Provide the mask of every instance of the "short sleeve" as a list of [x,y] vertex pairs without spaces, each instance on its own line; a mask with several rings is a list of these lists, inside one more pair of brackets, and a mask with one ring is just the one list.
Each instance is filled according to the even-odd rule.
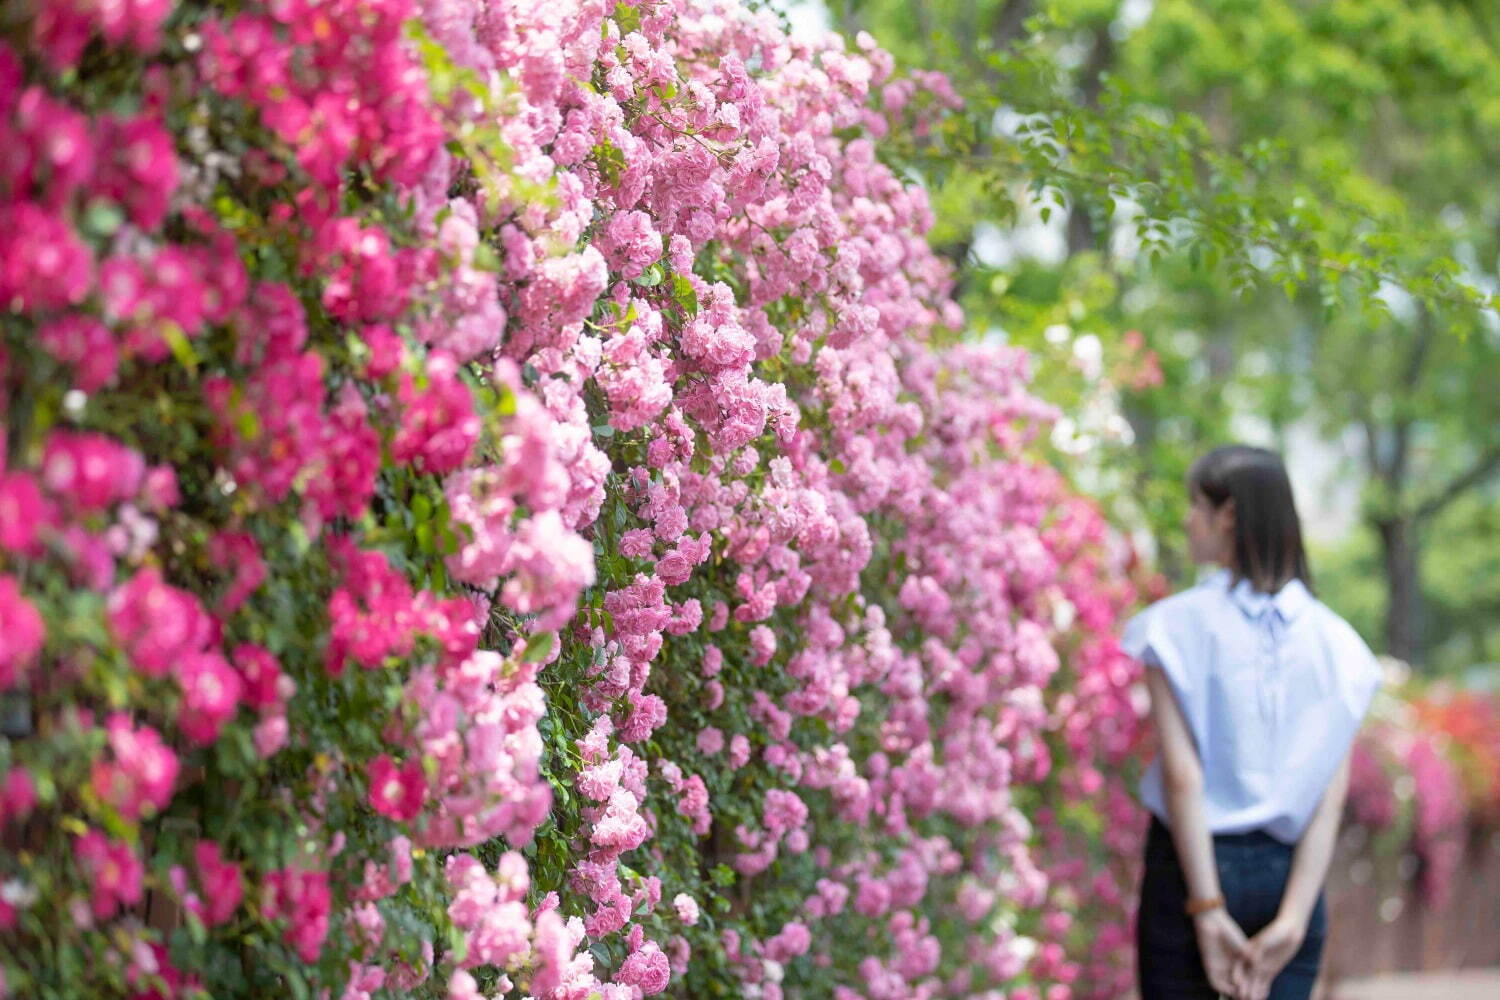
[[1183,600],[1183,595],[1177,595],[1150,606],[1127,622],[1120,643],[1122,651],[1147,665],[1160,668],[1167,679],[1181,713],[1191,732],[1196,745],[1202,749],[1210,738],[1208,710],[1208,674],[1200,650],[1201,620]]
[[1180,700],[1184,700],[1193,693],[1195,687],[1187,666],[1188,660],[1183,651],[1183,636],[1168,628],[1169,610],[1159,603],[1147,608],[1135,616],[1127,623],[1120,642],[1121,649],[1128,655],[1148,665],[1161,668],[1176,691]]
[[1344,701],[1357,726],[1364,718],[1382,682],[1384,672],[1379,660],[1356,630],[1344,620],[1336,619],[1335,633],[1337,637],[1333,651],[1338,667]]

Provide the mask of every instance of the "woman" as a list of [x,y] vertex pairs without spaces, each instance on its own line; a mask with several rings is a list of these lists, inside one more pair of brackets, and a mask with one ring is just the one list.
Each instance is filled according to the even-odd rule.
[[1141,781],[1141,798],[1152,814],[1137,924],[1138,979],[1143,1000],[1232,997],[1242,1000],[1306,1000],[1317,976],[1327,925],[1323,889],[1347,790],[1349,747],[1379,683],[1379,664],[1353,628],[1314,597],[1297,514],[1286,469],[1277,455],[1264,449],[1230,445],[1204,455],[1189,471],[1190,509],[1186,524],[1192,559],[1222,567],[1202,583],[1147,607],[1127,625],[1121,647],[1144,663],[1159,753]]

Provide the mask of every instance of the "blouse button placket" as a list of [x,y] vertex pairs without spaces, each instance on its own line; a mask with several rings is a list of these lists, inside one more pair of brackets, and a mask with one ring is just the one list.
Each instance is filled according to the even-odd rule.
[[1263,618],[1262,649],[1262,667],[1263,687],[1268,696],[1267,701],[1268,706],[1267,719],[1270,739],[1273,747],[1278,737],[1281,715],[1282,683],[1280,655],[1284,628],[1284,621],[1274,604],[1268,602]]

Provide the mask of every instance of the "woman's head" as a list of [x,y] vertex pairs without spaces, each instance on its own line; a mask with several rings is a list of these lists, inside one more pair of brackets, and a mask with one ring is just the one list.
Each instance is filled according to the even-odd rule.
[[1312,582],[1289,478],[1280,456],[1266,449],[1236,444],[1214,449],[1198,459],[1188,471],[1190,507],[1187,523],[1190,549],[1194,562],[1214,562],[1226,566],[1239,578],[1247,578],[1257,590],[1273,593],[1289,580],[1297,578],[1310,587]]

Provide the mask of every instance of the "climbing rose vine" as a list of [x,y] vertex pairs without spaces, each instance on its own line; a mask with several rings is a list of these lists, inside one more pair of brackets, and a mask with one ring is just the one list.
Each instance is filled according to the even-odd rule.
[[1054,413],[1030,393],[1024,353],[965,341],[948,270],[928,248],[925,194],[881,164],[881,142],[956,105],[941,76],[899,75],[870,38],[793,41],[773,17],[714,0],[249,0],[234,4],[8,2],[0,58],[0,611],[0,992],[19,997],[600,997],[1116,997],[1129,977],[1126,888],[1141,823],[1120,776],[1138,741],[1137,674],[1109,636],[1136,595],[1129,562],[1094,509],[1030,453]]

